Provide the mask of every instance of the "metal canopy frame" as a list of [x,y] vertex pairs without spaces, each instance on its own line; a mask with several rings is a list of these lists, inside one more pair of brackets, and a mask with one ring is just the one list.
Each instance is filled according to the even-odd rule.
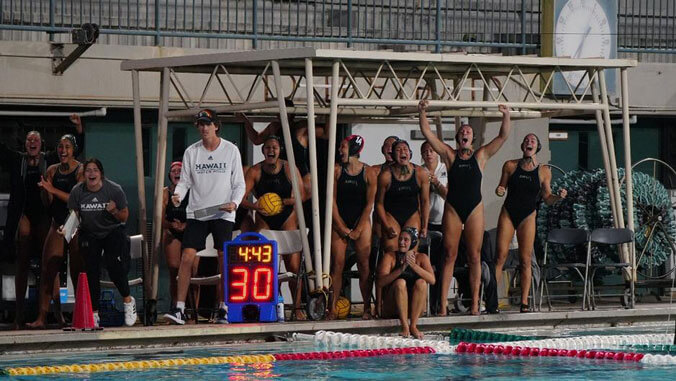
[[[123,61],[120,69],[132,72],[140,214],[140,227],[146,226],[141,133],[139,79],[139,72],[160,72],[158,115],[158,147],[155,173],[162,173],[166,163],[167,120],[188,118],[207,106],[220,114],[247,111],[264,119],[279,115],[286,147],[292,146],[287,113],[307,115],[309,140],[310,168],[312,179],[317,179],[315,121],[316,115],[328,115],[327,127],[329,146],[327,169],[330,174],[335,164],[336,126],[339,117],[345,122],[374,120],[396,122],[417,120],[417,105],[420,99],[429,99],[429,114],[439,116],[499,118],[497,107],[501,103],[513,109],[512,118],[535,118],[593,112],[596,117],[615,227],[625,227],[610,119],[610,108],[604,71],[620,69],[625,163],[627,174],[627,216],[633,216],[628,104],[628,69],[637,65],[636,60],[584,59],[452,54],[376,52],[305,48],[209,54]],[[329,287],[331,223],[334,176],[327,176],[324,236],[321,241],[317,181],[312,181],[312,226],[314,246],[311,251],[306,235],[302,235],[304,260],[307,269],[314,274],[312,288]],[[147,259],[152,282],[147,282],[149,299],[157,299],[158,258],[161,248],[161,223],[154,223],[152,237],[153,247]],[[579,70],[584,73],[576,86],[567,85],[568,94],[555,94],[552,89],[555,75]],[[204,78],[202,90],[191,94],[178,77],[187,74],[202,73]],[[161,221],[163,176],[156,176],[153,221]],[[293,175],[292,181],[301,232],[306,228],[299,190],[300,179]],[[631,273],[624,274],[628,280],[635,279],[635,258],[629,258],[630,249],[622,250],[622,260],[633,263]],[[172,89],[181,100],[180,107],[169,110],[169,96]],[[222,92],[222,102],[207,101],[207,95],[214,88]],[[287,107],[284,101],[287,97],[294,100],[294,107]],[[284,80],[291,82],[290,93],[285,92]],[[634,230],[633,218],[628,218],[627,227]],[[294,152],[288,151],[289,162],[294,163]],[[482,90],[479,98],[475,93],[477,82]],[[191,74],[191,90],[196,77]],[[317,79],[323,79],[324,85],[317,85]]]

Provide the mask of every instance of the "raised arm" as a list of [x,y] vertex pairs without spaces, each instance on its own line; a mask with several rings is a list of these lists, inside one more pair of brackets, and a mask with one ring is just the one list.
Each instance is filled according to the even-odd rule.
[[559,190],[558,194],[553,194],[551,188],[551,169],[547,166],[540,166],[541,182],[541,194],[544,201],[547,205],[552,205],[559,200],[564,199],[567,195],[567,190],[563,188]]
[[487,160],[495,154],[502,146],[507,139],[510,133],[511,128],[511,124],[510,113],[509,108],[504,105],[499,105],[499,111],[503,114],[501,127],[498,136],[497,136],[487,144],[477,150],[476,154],[477,158],[485,162]]
[[449,163],[453,161],[455,157],[455,151],[441,140],[437,136],[434,132],[432,132],[426,112],[429,103],[425,100],[421,100],[418,106],[420,130],[433,149],[437,152],[444,163]]
[[246,134],[249,139],[255,145],[259,145],[263,144],[268,137],[275,134],[279,129],[281,127],[281,123],[278,121],[274,121],[267,125],[262,131],[258,132],[254,127],[252,122],[242,113],[237,114],[238,119],[242,121],[244,125]]

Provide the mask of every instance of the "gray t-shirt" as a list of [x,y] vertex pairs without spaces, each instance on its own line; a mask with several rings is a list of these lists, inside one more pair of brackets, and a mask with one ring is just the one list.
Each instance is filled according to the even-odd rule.
[[119,221],[105,209],[111,200],[115,201],[117,210],[121,210],[127,207],[127,199],[120,185],[103,178],[101,189],[96,192],[92,192],[88,190],[85,183],[80,183],[74,186],[70,193],[68,201],[68,208],[78,212],[81,220],[80,229],[83,230],[97,238],[104,238],[114,229],[124,224]]

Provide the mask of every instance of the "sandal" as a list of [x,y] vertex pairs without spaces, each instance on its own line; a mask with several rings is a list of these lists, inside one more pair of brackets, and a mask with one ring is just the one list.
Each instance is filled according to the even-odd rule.
[[520,307],[520,313],[527,313],[531,312],[529,308],[529,305],[525,304],[521,304]]

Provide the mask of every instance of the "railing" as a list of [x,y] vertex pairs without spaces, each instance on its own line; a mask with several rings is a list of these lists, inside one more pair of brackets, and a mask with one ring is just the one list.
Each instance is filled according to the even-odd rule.
[[261,41],[291,41],[313,43],[343,43],[349,47],[360,44],[396,46],[418,46],[422,49],[440,51],[453,47],[514,48],[523,53],[537,49],[539,41],[540,0],[476,1],[434,0],[231,0],[168,0],[163,2],[139,0],[12,0],[0,0],[2,15],[0,29],[45,32],[51,35],[68,32],[72,28],[87,22],[99,24],[101,35],[124,35],[153,36],[155,45],[163,45],[165,37],[180,37],[218,39],[243,39],[251,41],[252,48],[258,48]]
[[[303,44],[336,43],[359,49],[388,48],[393,49],[446,51],[456,49],[490,50],[511,48],[515,54],[537,53],[540,42],[540,0],[165,0],[0,0],[0,30],[45,32],[53,39],[79,25],[89,22],[99,24],[102,35],[148,36],[155,45],[182,44],[171,37],[248,41],[251,48],[264,48],[283,41]],[[676,3],[672,0],[618,0],[618,43],[620,53],[676,53]]]

